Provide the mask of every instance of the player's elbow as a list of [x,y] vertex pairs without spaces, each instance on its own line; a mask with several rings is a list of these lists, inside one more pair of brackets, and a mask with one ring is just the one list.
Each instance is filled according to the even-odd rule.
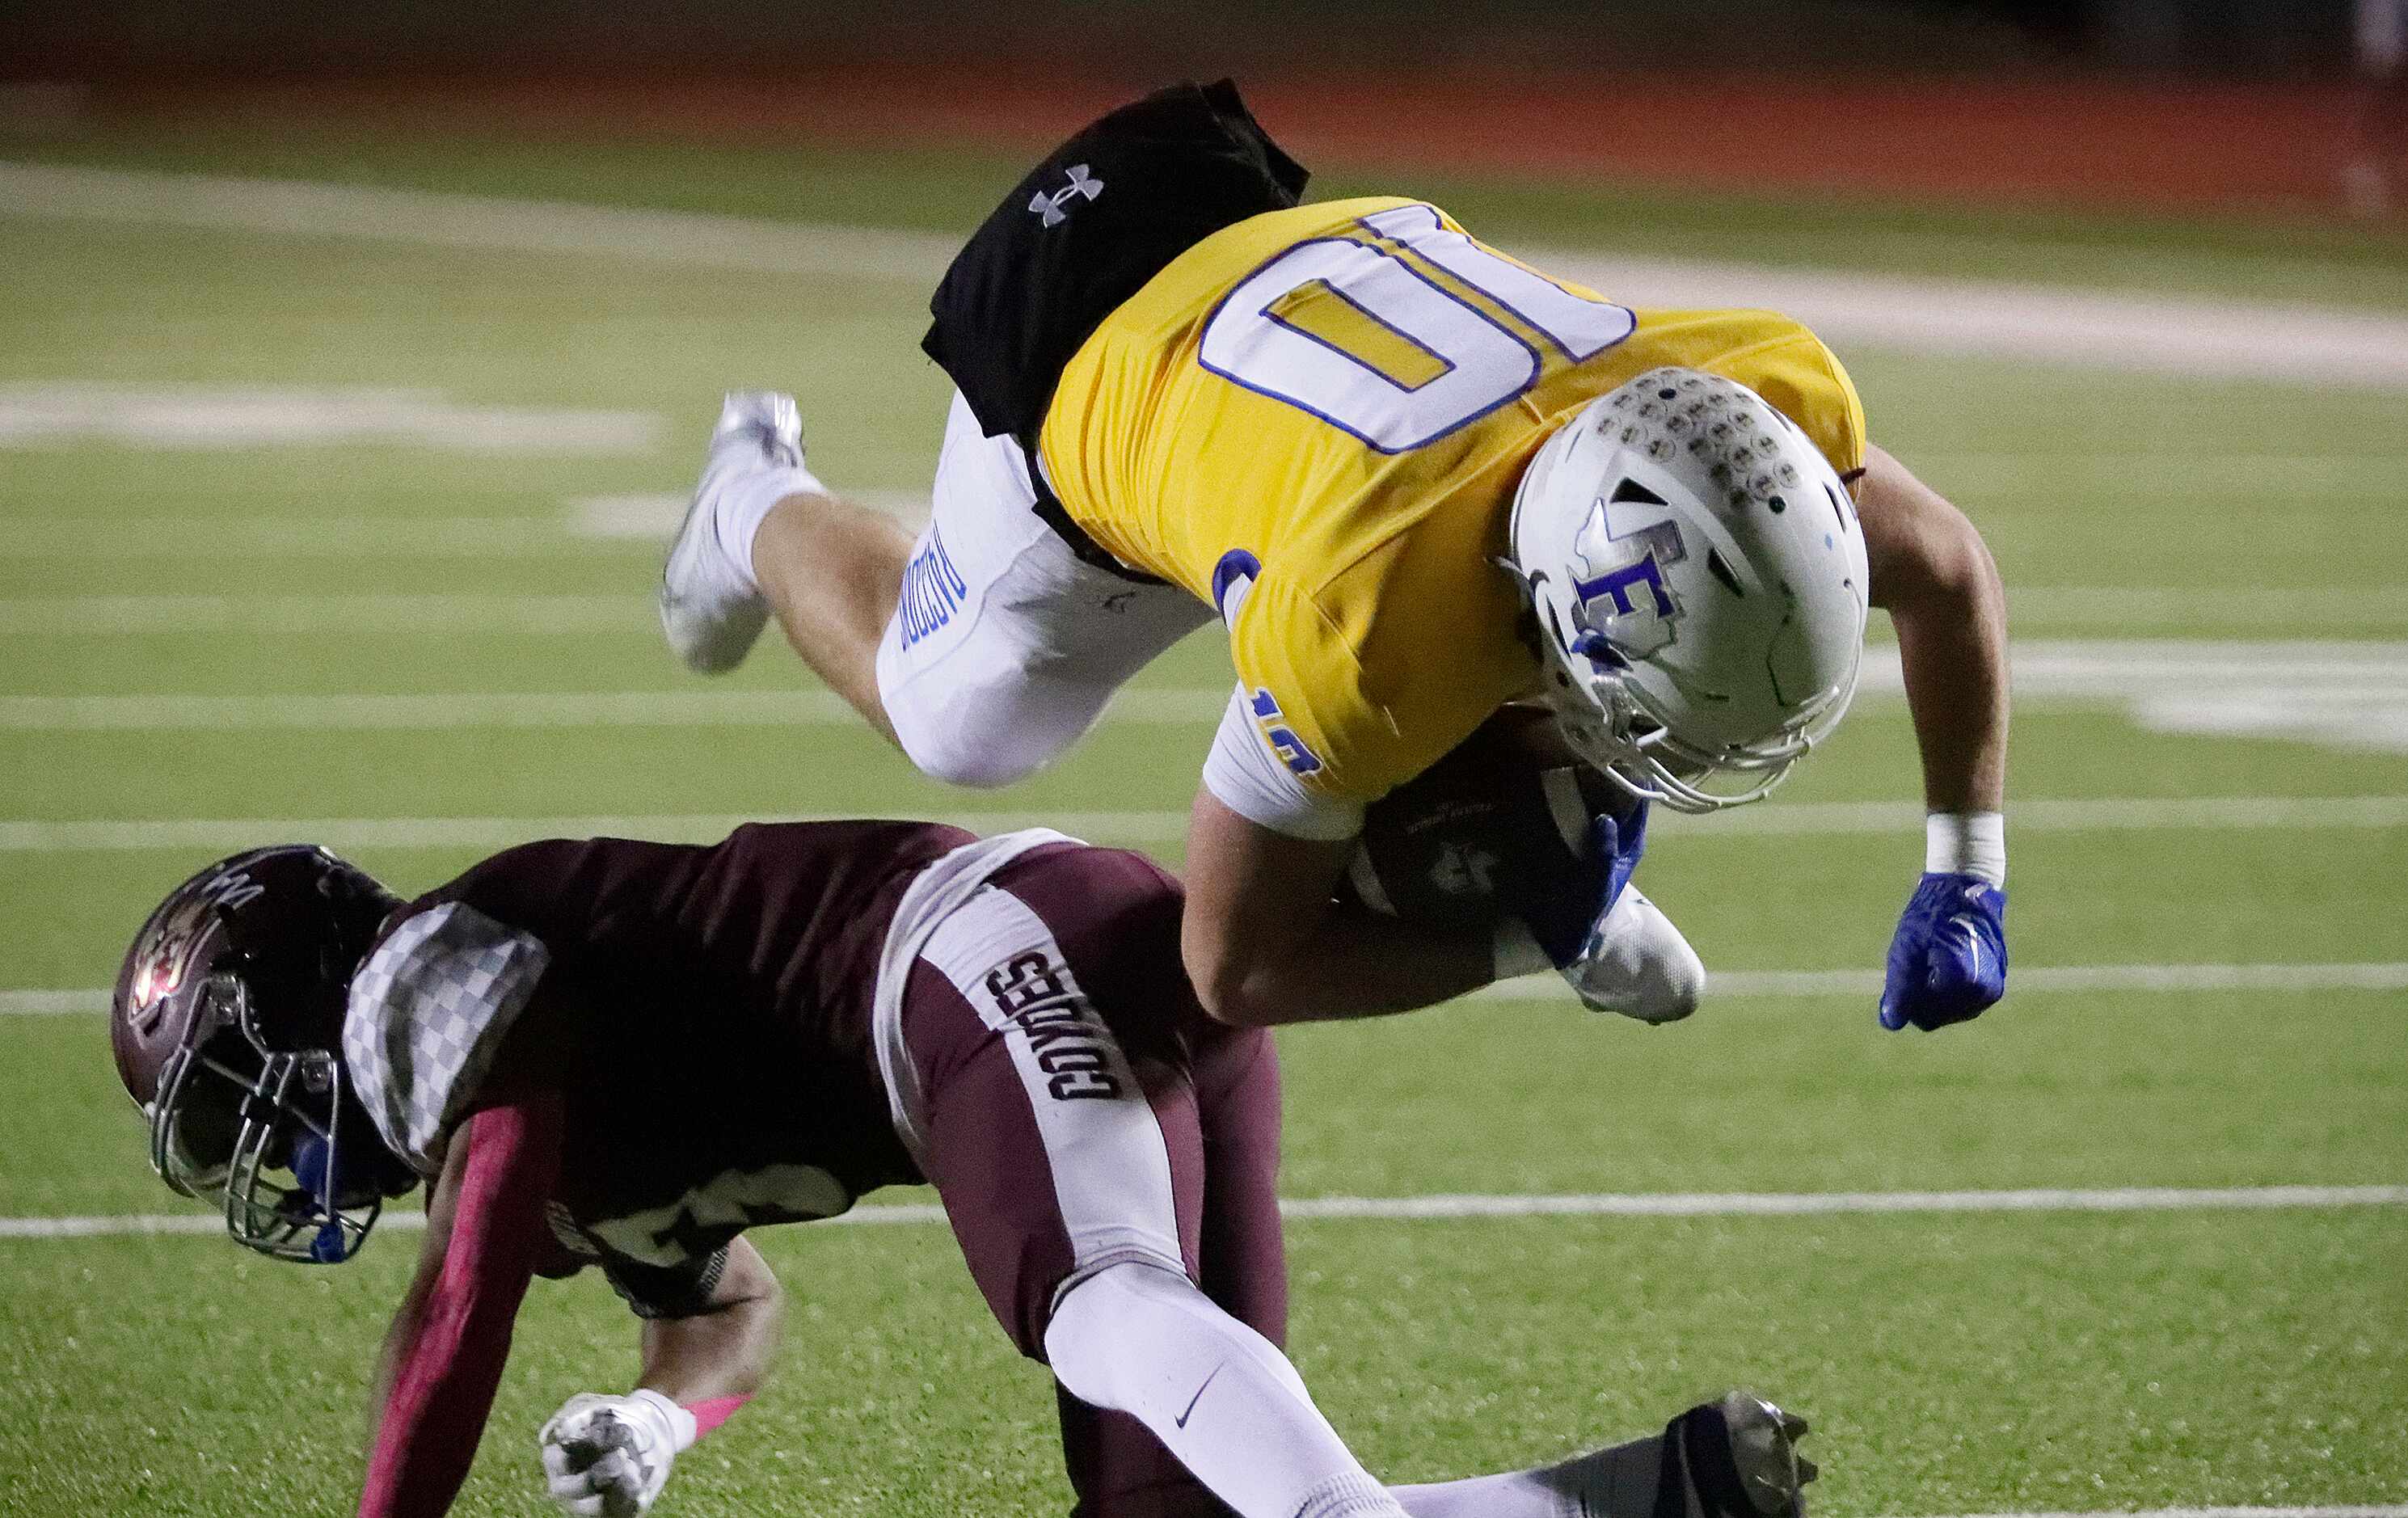
[[1182,936],[1183,965],[1201,1008],[1215,1021],[1230,1027],[1254,1028],[1271,1026],[1280,1021],[1274,999],[1265,993],[1266,969],[1257,957],[1243,953],[1226,941],[1192,932]]
[[1896,460],[1874,449],[1860,490],[1859,519],[1866,536],[1872,603],[1895,613],[1985,611],[2003,607],[2004,596],[1997,566],[1978,528],[1963,511],[1913,477]]
[[1914,582],[1922,599],[1954,607],[1975,606],[2004,598],[1997,566],[1979,530],[1959,509],[1943,502],[1926,536]]

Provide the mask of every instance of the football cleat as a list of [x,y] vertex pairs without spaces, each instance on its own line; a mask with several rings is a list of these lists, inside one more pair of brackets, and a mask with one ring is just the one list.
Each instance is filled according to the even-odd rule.
[[1698,953],[1670,919],[1634,886],[1627,885],[1576,957],[1560,970],[1588,1010],[1615,1012],[1654,1025],[1679,1020],[1697,1010],[1707,977]]
[[1668,1492],[1676,1474],[1691,1518],[1803,1518],[1802,1488],[1819,1474],[1813,1464],[1799,1455],[1796,1443],[1808,1432],[1808,1422],[1748,1390],[1732,1390],[1715,1401],[1687,1410],[1668,1426],[1664,1451]]
[[659,615],[666,638],[681,661],[696,673],[721,673],[735,668],[747,655],[767,622],[768,607],[747,566],[736,564],[722,540],[719,519],[724,498],[732,490],[777,486],[763,477],[774,471],[802,471],[803,449],[797,408],[790,395],[767,392],[729,393],[710,442],[700,480],[666,559],[658,594]]

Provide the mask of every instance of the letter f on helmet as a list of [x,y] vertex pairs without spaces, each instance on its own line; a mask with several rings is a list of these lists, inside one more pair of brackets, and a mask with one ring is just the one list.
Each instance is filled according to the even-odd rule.
[[1642,374],[1581,409],[1541,450],[1524,475],[1512,510],[1511,565],[1533,603],[1550,700],[1570,743],[1632,795],[1698,813],[1761,798],[1837,726],[1856,688],[1868,609],[1865,547],[1851,502],[1829,462],[1795,424],[1743,385],[1698,371],[1668,367]]

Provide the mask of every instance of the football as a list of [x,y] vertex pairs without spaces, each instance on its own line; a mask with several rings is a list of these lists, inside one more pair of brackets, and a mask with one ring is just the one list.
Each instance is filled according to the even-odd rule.
[[1461,929],[1492,927],[1519,902],[1558,888],[1588,868],[1590,822],[1600,814],[1627,812],[1633,802],[1601,772],[1576,756],[1564,742],[1551,715],[1540,709],[1509,706],[1423,774],[1368,809],[1362,837],[1340,885],[1340,896],[1403,920]]

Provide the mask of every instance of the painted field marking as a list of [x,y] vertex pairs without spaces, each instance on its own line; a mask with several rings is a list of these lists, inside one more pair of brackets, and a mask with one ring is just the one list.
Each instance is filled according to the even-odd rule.
[[[638,411],[479,407],[456,404],[437,391],[410,389],[123,385],[66,381],[0,384],[0,449],[41,447],[94,439],[153,450],[225,451],[277,446],[408,444],[468,453],[552,456],[645,454],[657,449],[666,428],[662,416]],[[32,550],[73,546],[90,528],[73,520],[31,539]],[[158,521],[179,546],[209,524],[186,517]],[[138,539],[118,539],[119,549],[136,547]]]
[[[1641,259],[1517,246],[1519,257],[1629,304],[1664,307],[1763,306],[1786,311],[1837,343],[2156,373],[2225,375],[2390,391],[2408,388],[2408,319],[2382,311],[2186,296],[2136,294],[1961,279],[1855,274],[1717,262]],[[441,248],[587,256],[824,279],[899,280],[919,288],[934,283],[958,247],[959,236],[342,185],[18,164],[0,164],[0,215],[205,228],[312,237],[361,238]]]
[[2348,588],[2327,585],[2316,587],[2213,587],[2009,586],[2007,593],[2011,617],[2063,625],[2133,628],[2151,626],[2263,626],[2271,623],[2304,626],[2389,626],[2408,623],[2408,585]]
[[1983,1514],[1942,1515],[1938,1518],[2408,1518],[2408,1504],[2343,1504],[2298,1506],[2221,1506],[2178,1507],[2145,1510],[2108,1510],[1986,1513]]
[[7,526],[9,552],[23,559],[74,562],[163,559],[251,558],[358,558],[366,555],[385,563],[453,559],[555,558],[616,550],[618,543],[563,533],[552,520],[539,516],[283,516],[43,519],[11,522]]
[[[562,635],[601,633],[654,634],[652,596],[633,592],[585,595],[402,594],[118,596],[38,596],[0,598],[0,635],[108,637],[189,631],[276,635],[294,631],[431,636],[502,632]],[[2018,617],[2063,626],[2099,628],[2325,626],[2362,629],[2408,625],[2408,589],[2264,588],[2255,592],[2159,587],[2034,586],[2009,588],[2010,609]]]
[[[2283,995],[2340,991],[2408,992],[2408,962],[2362,963],[2119,965],[2015,967],[2010,981],[2016,995],[2117,993],[2197,993],[2244,990]],[[1714,999],[1762,998],[1873,997],[1881,991],[1882,978],[1877,970],[1709,970],[1706,995]],[[0,991],[0,1016],[90,1015],[107,1011],[112,995],[108,987]],[[1498,983],[1471,995],[1484,999],[1571,1002],[1571,994],[1553,974],[1540,974]]]
[[[335,849],[496,849],[541,838],[626,837],[670,842],[713,842],[746,823],[847,821],[851,813],[709,813],[348,818],[103,819],[0,821],[0,853],[57,853],[158,851],[222,852],[283,838],[314,842]],[[2408,823],[2408,795],[2363,795],[2320,798],[2266,797],[2020,800],[2014,804],[2013,826],[2018,834],[2324,828],[2385,830]],[[1685,842],[1778,836],[1869,835],[1919,830],[1923,809],[1910,802],[1778,804],[1713,818],[1662,818]],[[1184,809],[1093,811],[1027,810],[943,813],[929,819],[985,834],[1047,825],[1093,841],[1169,844],[1184,838],[1188,818]]]
[[[2049,702],[2108,702],[2121,705],[2132,721],[2150,730],[2279,738],[2386,752],[2408,752],[2408,643],[2362,641],[2239,643],[2202,640],[2094,641],[2028,640],[2011,649],[2019,709]],[[851,707],[823,689],[727,691],[689,686],[654,692],[400,694],[349,693],[271,696],[156,695],[0,697],[0,731],[61,732],[142,730],[428,730],[509,728],[783,726],[853,723]],[[1203,723],[1218,720],[1226,698],[1224,689],[1143,686],[1124,691],[1105,714],[1106,723]],[[1894,645],[1869,649],[1860,690],[1868,699],[1893,700],[1904,693]]]
[[2138,500],[2164,499],[2186,503],[2207,495],[2263,498],[2271,493],[2325,497],[2398,497],[2408,486],[2408,452],[2270,454],[2100,450],[1978,452],[1917,448],[1909,465],[1943,493],[1999,494],[2029,490],[2038,482],[2059,489]]
[[[1946,1213],[2112,1212],[2290,1209],[2320,1210],[2408,1205],[2408,1185],[2274,1185],[2247,1187],[1984,1190],[1948,1192],[1464,1195],[1388,1197],[1336,1196],[1281,1199],[1284,1218],[1306,1221],[1369,1219],[1405,1221],[1582,1216],[1667,1217],[1816,1216],[1864,1213]],[[0,1217],[0,1239],[49,1239],[139,1235],[211,1235],[224,1231],[221,1215],[195,1213]],[[942,1208],[933,1203],[862,1207],[811,1224],[921,1224],[945,1222]],[[380,1227],[423,1228],[423,1212],[388,1213]]]
[[[648,553],[664,544],[686,508],[685,495],[586,497],[572,502],[566,517],[545,514],[458,516],[273,514],[267,515],[64,518],[52,515],[4,519],[10,554],[31,560],[187,560],[217,556],[308,558],[373,556],[381,561],[558,557],[576,552],[619,551],[639,543]],[[924,493],[899,491],[847,492],[846,499],[917,525],[929,514]],[[0,392],[0,449],[8,446],[7,396]],[[602,451],[584,447],[540,448],[531,440],[525,451],[566,453]],[[291,441],[334,442],[333,434]]]
[[[2342,991],[2408,992],[2408,962],[2293,964],[2151,964],[2014,967],[2008,978],[2013,995],[2074,994],[2250,991],[2268,994],[2300,994]],[[1878,997],[1883,988],[1883,973],[1869,969],[1761,971],[1708,969],[1704,995],[1713,1000],[1750,997]],[[1570,993],[1555,975],[1547,974],[1501,981],[1473,995],[1487,999],[1547,1001],[1569,1000]]]
[[0,635],[86,637],[197,633],[227,634],[482,635],[495,632],[547,635],[638,634],[658,637],[657,615],[651,593],[607,594],[361,594],[326,595],[95,595],[0,599]]
[[[566,536],[593,539],[638,541],[654,546],[664,545],[680,524],[691,497],[686,494],[655,493],[571,497],[559,525]],[[933,510],[928,491],[921,489],[837,487],[835,492],[848,501],[917,526],[925,523]]]
[[[862,718],[847,701],[823,687],[787,690],[693,689],[582,693],[348,694],[271,696],[127,695],[0,696],[0,731],[68,732],[139,730],[437,730],[505,728],[858,725]],[[1116,695],[1103,720],[1142,723],[1205,723],[1218,721],[1229,700],[1226,689],[1134,687]]]

